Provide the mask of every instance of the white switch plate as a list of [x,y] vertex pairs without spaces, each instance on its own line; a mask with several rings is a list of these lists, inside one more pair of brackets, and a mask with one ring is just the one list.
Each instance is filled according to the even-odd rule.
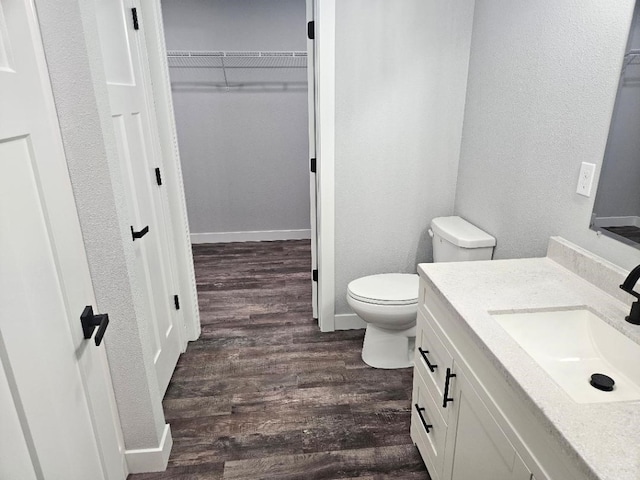
[[581,195],[586,197],[590,197],[594,178],[596,165],[592,163],[582,162],[580,170],[577,188],[576,192]]

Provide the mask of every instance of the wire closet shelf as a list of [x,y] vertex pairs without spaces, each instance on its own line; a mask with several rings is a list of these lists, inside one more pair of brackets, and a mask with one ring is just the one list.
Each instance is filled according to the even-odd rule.
[[175,51],[167,51],[169,68],[220,68],[224,69],[241,68],[307,68],[307,52],[299,51]]
[[307,52],[303,51],[181,51],[173,50],[168,52],[168,65],[172,71],[172,83],[175,88],[200,88],[245,91],[293,91],[306,89]]

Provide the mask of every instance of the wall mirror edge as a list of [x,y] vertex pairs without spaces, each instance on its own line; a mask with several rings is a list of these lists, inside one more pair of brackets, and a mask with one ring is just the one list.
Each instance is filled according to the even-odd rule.
[[638,94],[640,87],[640,0],[637,0],[629,29],[628,40],[620,71],[620,78],[610,125],[608,138],[602,163],[593,210],[589,225],[591,230],[640,250],[640,195],[636,186],[640,181],[640,147],[637,131],[640,127],[640,98]]

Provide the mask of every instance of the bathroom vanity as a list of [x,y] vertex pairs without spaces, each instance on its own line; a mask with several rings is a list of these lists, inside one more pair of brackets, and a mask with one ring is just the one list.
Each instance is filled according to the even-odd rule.
[[[421,264],[412,407],[411,433],[433,480],[581,480],[586,479],[617,480],[640,479],[640,354],[640,327],[624,322],[632,299],[619,289],[626,272],[560,238],[553,237],[546,258],[476,262]],[[610,374],[617,382],[612,393],[593,389],[586,372]],[[549,315],[553,320],[542,328],[518,336],[509,325],[547,321]],[[587,351],[597,336],[610,344]],[[535,355],[551,345],[557,350]],[[635,356],[635,363],[627,361],[624,355]]]

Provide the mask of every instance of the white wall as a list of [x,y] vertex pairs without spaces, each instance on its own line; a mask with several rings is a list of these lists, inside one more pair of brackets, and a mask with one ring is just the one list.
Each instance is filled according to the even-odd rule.
[[87,254],[99,312],[110,314],[110,324],[104,337],[125,444],[127,450],[158,448],[165,426],[160,394],[155,374],[151,349],[148,339],[142,289],[132,272],[135,260],[127,224],[122,181],[119,174],[117,154],[97,30],[96,17],[93,2],[79,2],[72,0],[56,3],[38,0],[36,4],[63,141]]
[[[640,193],[638,193],[638,184],[640,180],[640,64],[636,63],[628,65],[622,77],[603,165],[597,197],[595,211],[598,217],[625,216],[640,216]],[[630,40],[629,49],[640,49],[640,9],[637,9],[634,30]]]
[[[285,92],[279,87],[235,89],[228,91],[207,85],[206,81],[221,82],[221,72],[210,69],[197,72],[172,69],[173,95],[191,233],[310,229],[306,73],[304,69],[281,71],[230,72],[230,75],[243,75],[242,80],[256,80],[260,77],[293,82]],[[306,51],[306,17],[304,0],[209,0],[162,0],[167,50],[293,50]]]
[[473,11],[473,0],[447,2],[416,0],[393,2],[382,0],[341,0],[336,3],[336,65],[335,224],[336,314],[351,313],[345,299],[347,282],[364,275],[386,272],[416,272],[416,263],[431,260],[431,245],[427,230],[431,218],[452,214],[464,107],[466,78]]
[[475,13],[463,134],[455,207],[455,212],[497,237],[496,258],[544,256],[549,236],[560,235],[626,268],[630,268],[640,261],[640,251],[597,235],[588,229],[594,198],[585,198],[575,193],[580,163],[586,161],[601,165],[608,133],[621,64],[627,40],[634,0],[604,2],[596,0],[478,0]]

